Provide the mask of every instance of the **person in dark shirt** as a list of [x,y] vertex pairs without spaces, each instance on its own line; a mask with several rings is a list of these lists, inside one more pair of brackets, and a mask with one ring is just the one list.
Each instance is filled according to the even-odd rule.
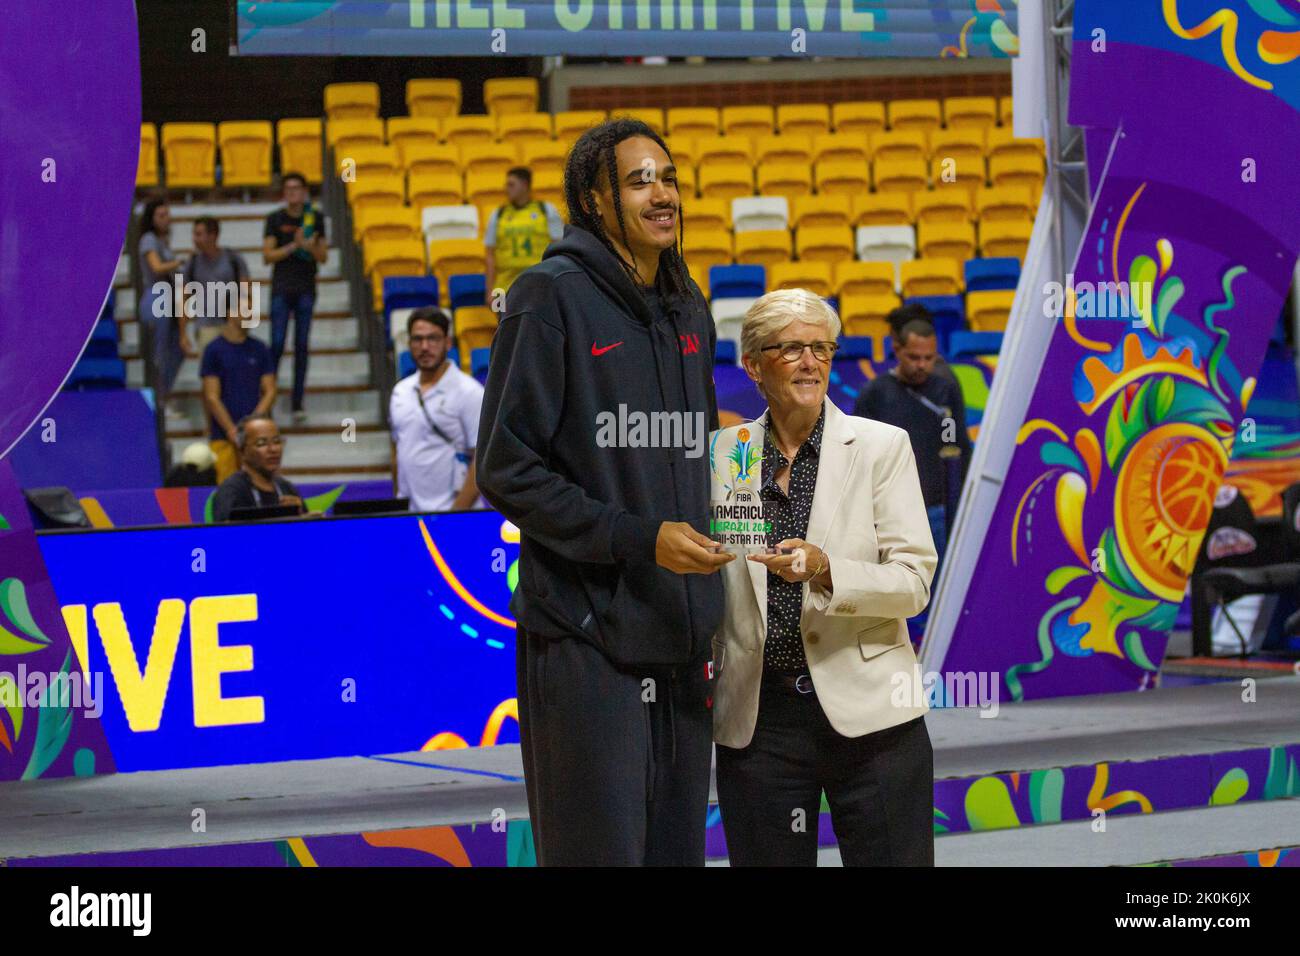
[[305,422],[304,395],[308,365],[310,329],[315,300],[317,267],[326,261],[328,253],[324,215],[311,204],[305,179],[301,174],[289,172],[281,178],[285,206],[268,215],[265,225],[263,247],[263,261],[273,266],[271,287],[272,353],[273,368],[277,371],[284,349],[290,316],[294,319],[294,363],[292,407],[295,424]]
[[917,463],[924,499],[941,565],[947,536],[947,503],[961,486],[970,461],[971,444],[967,433],[963,397],[954,377],[934,372],[938,355],[935,328],[923,319],[908,320],[894,336],[895,367],[872,380],[856,399],[854,415],[891,424],[907,430]]
[[297,506],[301,514],[305,509],[303,499],[291,481],[279,475],[284,444],[277,425],[269,414],[255,414],[243,418],[237,426],[239,451],[242,463],[241,468],[219,486],[213,497],[212,514],[214,523],[228,521],[234,509],[286,505]]
[[222,482],[239,468],[236,422],[250,415],[270,412],[276,397],[276,389],[271,353],[263,343],[249,336],[238,313],[229,315],[220,335],[205,348],[201,359],[200,372],[203,402],[210,419],[211,447],[217,459],[217,482]]

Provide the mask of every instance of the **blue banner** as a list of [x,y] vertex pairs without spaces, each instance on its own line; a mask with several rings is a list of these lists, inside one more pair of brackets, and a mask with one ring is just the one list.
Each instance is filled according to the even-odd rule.
[[41,534],[38,541],[78,658],[99,695],[94,702],[118,770],[131,771],[388,753],[518,741],[514,680],[515,629],[507,604],[517,577],[517,530],[493,511],[437,515],[337,519],[321,518],[233,525]]
[[238,49],[243,54],[422,56],[500,56],[504,55],[774,57],[869,57],[1014,56],[1018,49],[1016,0],[238,0]]

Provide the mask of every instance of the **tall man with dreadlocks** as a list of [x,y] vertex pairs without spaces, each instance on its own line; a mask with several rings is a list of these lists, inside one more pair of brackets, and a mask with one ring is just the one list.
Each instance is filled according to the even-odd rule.
[[510,606],[517,619],[518,713],[528,800],[539,864],[702,864],[711,756],[712,638],[723,613],[723,594],[718,569],[732,559],[707,538],[709,486],[705,441],[718,422],[712,374],[715,335],[707,303],[687,272],[680,249],[682,211],[672,159],[662,139],[642,122],[621,118],[587,130],[575,144],[566,163],[565,194],[572,222],[539,263],[518,276],[508,293],[486,382],[478,446],[480,488],[486,499],[521,530],[520,578]]

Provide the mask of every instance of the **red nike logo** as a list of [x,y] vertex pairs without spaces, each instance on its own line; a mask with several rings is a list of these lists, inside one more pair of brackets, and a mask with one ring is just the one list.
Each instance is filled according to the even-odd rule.
[[591,353],[594,356],[598,356],[625,343],[620,341],[610,345],[598,348],[595,342],[593,342]]

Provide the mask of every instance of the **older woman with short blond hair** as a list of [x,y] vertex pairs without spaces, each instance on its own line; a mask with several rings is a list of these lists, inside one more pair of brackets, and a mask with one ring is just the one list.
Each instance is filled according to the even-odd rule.
[[841,321],[826,302],[807,290],[781,290],[759,298],[744,316],[741,340],[743,366],[769,405],[764,415],[760,497],[772,526],[768,539],[779,553],[752,554],[723,568],[727,610],[714,642],[717,788],[730,859],[734,865],[816,865],[817,819],[824,790],[842,858],[846,865],[933,865],[933,756],[924,716],[929,707],[914,689],[916,664],[905,621],[926,607],[936,559],[908,434],[890,425],[846,415],[825,397]]

